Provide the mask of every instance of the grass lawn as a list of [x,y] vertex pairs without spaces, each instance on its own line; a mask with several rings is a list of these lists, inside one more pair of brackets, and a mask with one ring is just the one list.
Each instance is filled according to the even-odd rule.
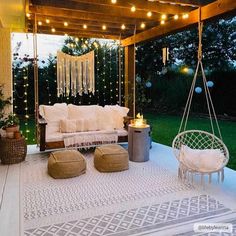
[[[180,125],[181,117],[175,116],[161,115],[148,113],[143,116],[148,120],[148,123],[152,125],[152,135],[153,141],[170,146],[171,146],[172,142],[178,131],[179,125]],[[230,155],[230,159],[228,165],[229,168],[236,170],[236,123],[228,121],[219,121],[219,123],[221,130],[224,142],[228,148]],[[24,121],[21,122],[21,129],[24,135],[24,136],[28,138],[27,143],[30,144],[35,144],[35,139],[34,135],[35,131],[35,123],[33,118],[28,121],[28,126],[26,126]],[[208,119],[198,118],[190,118],[189,123],[188,129],[210,130],[210,122]],[[27,128],[30,132],[26,133]]]
[[[143,115],[148,121],[148,122],[152,127],[152,135],[153,141],[170,146],[172,145],[172,142],[178,131],[181,120],[181,117],[177,116],[161,115],[148,113]],[[228,148],[230,155],[229,162],[227,166],[232,169],[236,170],[236,123],[229,121],[219,121],[219,123],[224,142]],[[203,130],[210,131],[210,123],[209,119],[201,118],[190,118],[187,129],[198,129]]]

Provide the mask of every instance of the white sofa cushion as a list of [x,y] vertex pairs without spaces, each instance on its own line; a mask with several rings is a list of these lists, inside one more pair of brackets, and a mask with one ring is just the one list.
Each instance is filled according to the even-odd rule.
[[179,155],[180,160],[184,165],[193,170],[200,172],[210,172],[219,170],[221,168],[224,161],[224,156],[220,149],[203,149],[205,150],[197,149],[192,149],[187,146],[183,145],[182,144],[180,151],[180,157]]
[[96,117],[92,117],[94,118],[88,118],[84,120],[84,123],[85,129],[83,130],[88,131],[94,131],[98,130],[98,123]]
[[124,126],[124,117],[127,116],[128,112],[129,112],[129,108],[118,106],[120,105],[106,105],[104,108],[108,110],[110,115],[111,115],[113,122],[114,129],[122,129]]
[[60,132],[65,133],[72,133],[77,131],[77,123],[76,125],[77,121],[76,120],[72,120],[64,119],[66,120],[61,120],[60,123]]
[[67,104],[65,103],[57,103],[52,106],[46,105],[40,105],[39,109],[40,113],[41,116],[48,121],[59,121],[63,119],[67,119],[68,115],[68,111]]
[[98,106],[96,105],[76,106],[78,105],[69,104],[68,107],[68,118],[71,119],[83,119],[92,118],[96,117],[96,110]]

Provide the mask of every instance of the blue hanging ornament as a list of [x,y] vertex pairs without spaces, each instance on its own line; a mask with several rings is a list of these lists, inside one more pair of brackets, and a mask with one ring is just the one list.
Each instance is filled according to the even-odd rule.
[[145,83],[147,84],[145,84],[147,88],[149,88],[153,85],[152,84],[149,80],[148,82]]
[[137,76],[136,78],[136,82],[139,83],[141,82],[141,77]]
[[202,88],[200,87],[196,87],[195,90],[196,93],[199,94],[202,92]]
[[206,85],[207,85],[208,88],[212,88],[214,86],[214,82],[212,81],[207,81]]

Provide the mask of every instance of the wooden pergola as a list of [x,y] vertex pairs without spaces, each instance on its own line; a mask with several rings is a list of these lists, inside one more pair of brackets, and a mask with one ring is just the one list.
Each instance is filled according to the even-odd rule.
[[[235,14],[236,4],[236,0],[68,0],[64,1],[60,0],[29,0],[26,5],[27,20],[26,25],[27,32],[31,32],[47,34],[66,35],[77,37],[98,38],[120,40],[121,45],[125,47],[125,97],[134,93],[135,63],[135,44],[139,43],[176,32],[197,24],[199,20],[199,8],[201,8],[201,20],[204,21],[227,14]],[[127,99],[125,105],[131,109],[133,106],[133,102]]]

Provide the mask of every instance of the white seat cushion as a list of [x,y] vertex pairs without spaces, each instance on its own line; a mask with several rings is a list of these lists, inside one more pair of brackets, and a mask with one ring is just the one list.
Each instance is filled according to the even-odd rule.
[[205,150],[197,149],[192,149],[187,146],[183,145],[182,145],[180,150],[180,154],[179,158],[182,163],[187,167],[193,170],[200,172],[211,172],[219,170],[221,168],[224,161],[224,156],[220,149],[203,149]]

